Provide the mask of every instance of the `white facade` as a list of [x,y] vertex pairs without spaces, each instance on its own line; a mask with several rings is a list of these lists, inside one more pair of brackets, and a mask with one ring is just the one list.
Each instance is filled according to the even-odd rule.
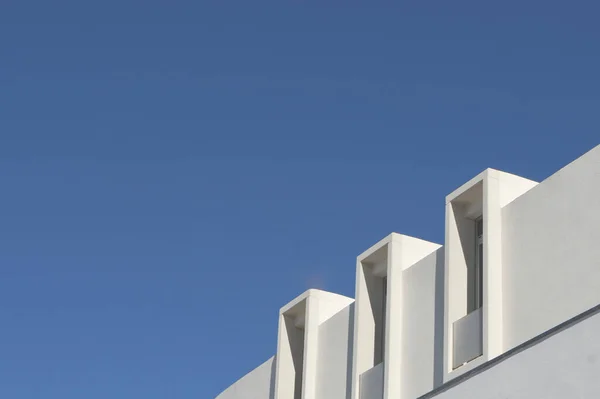
[[600,398],[600,305],[600,150],[598,146],[540,183],[489,168],[446,197],[445,241],[443,246],[393,232],[359,256],[354,271],[356,275],[356,300],[320,290],[309,290],[280,310],[277,351],[273,357],[220,394],[216,399],[357,399],[552,398]]

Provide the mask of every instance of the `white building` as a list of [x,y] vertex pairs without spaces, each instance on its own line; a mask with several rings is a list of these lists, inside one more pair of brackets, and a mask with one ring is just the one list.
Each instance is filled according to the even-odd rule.
[[445,243],[442,245],[392,233],[357,257],[355,299],[317,290],[309,290],[280,309],[277,350],[276,355],[225,390],[216,399],[461,399],[600,398],[600,145],[540,183],[488,168],[446,197]]

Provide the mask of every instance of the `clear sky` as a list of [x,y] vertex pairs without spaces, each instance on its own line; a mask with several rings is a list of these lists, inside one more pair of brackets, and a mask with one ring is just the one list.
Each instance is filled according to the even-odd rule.
[[15,399],[186,398],[209,399],[275,353],[278,309],[306,289],[314,287],[354,296],[355,256],[392,231],[443,242],[445,195],[489,166],[539,181],[600,142],[600,31],[598,2],[517,1],[370,2],[312,1],[115,1],[83,2],[2,0],[0,10],[0,398]]

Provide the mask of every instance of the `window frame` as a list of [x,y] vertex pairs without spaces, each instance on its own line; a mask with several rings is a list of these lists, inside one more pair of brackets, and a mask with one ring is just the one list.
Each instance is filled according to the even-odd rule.
[[473,310],[477,310],[483,306],[483,279],[484,247],[484,221],[482,216],[475,219],[475,236],[474,279],[473,301],[474,303]]

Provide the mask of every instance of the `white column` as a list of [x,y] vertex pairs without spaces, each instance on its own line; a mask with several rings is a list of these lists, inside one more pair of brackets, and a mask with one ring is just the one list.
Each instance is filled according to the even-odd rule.
[[315,399],[316,389],[316,376],[318,357],[318,344],[319,322],[319,300],[310,294],[306,299],[306,314],[304,342],[303,382],[302,395],[302,399]]
[[502,224],[500,202],[500,183],[494,171],[490,171],[484,182],[483,204],[484,224],[484,243],[483,288],[484,292],[483,313],[483,350],[487,361],[501,354],[503,350],[503,334],[502,281],[503,277],[502,268]]
[[401,253],[402,250],[400,242],[393,240],[388,244],[387,296],[386,313],[385,349],[384,372],[384,398],[396,398],[401,399],[402,371],[402,331],[403,309],[402,296],[403,298],[402,285],[403,267]]

